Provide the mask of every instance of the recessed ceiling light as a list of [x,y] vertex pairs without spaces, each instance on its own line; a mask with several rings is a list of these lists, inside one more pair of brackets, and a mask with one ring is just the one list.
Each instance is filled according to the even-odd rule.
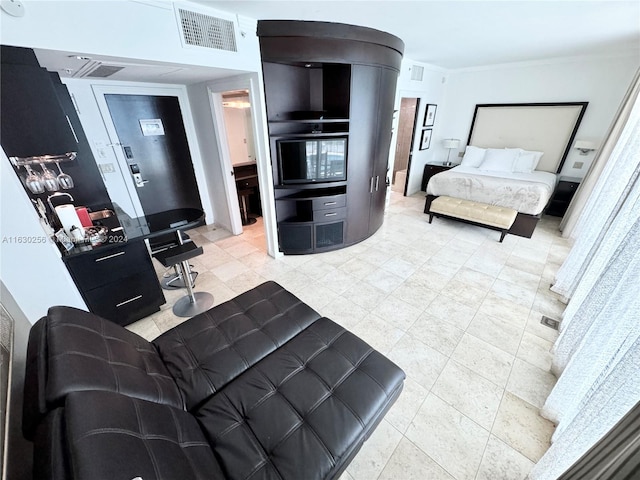
[[78,55],[69,55],[69,58],[73,58],[79,60],[91,60],[91,57]]

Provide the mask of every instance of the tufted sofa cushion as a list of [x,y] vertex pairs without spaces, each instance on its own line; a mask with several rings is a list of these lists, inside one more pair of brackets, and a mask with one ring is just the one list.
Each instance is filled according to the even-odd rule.
[[173,376],[182,393],[187,410],[192,410],[239,375],[292,338],[321,317],[318,313],[275,282],[266,282],[251,290],[188,320],[162,335],[153,341],[166,366]]
[[97,390],[118,392],[134,397],[183,408],[183,402],[175,383],[153,345],[144,339],[114,323],[87,312],[69,307],[51,307],[47,316],[37,322],[30,334],[25,385],[25,406],[23,426],[27,438],[31,437],[36,424],[47,411],[63,404],[65,396],[70,392],[86,390]]
[[68,395],[65,406],[67,446],[69,450],[74,480],[124,479],[129,480],[139,477],[145,480],[160,479],[221,480],[225,478],[197,422],[191,414],[167,405],[163,405],[108,392],[74,392]]
[[227,478],[237,480],[260,479],[280,479],[303,480],[337,478],[401,392],[404,376],[403,371],[360,339],[328,319],[322,318],[228,385],[194,412],[207,436]]

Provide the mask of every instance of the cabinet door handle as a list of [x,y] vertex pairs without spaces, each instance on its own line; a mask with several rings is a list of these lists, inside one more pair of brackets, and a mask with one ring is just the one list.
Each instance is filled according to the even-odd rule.
[[335,201],[331,201],[333,202],[324,202],[324,206],[330,206],[335,205],[338,203]]
[[116,307],[120,307],[124,305],[137,300],[143,297],[143,295],[139,295],[137,296],[132,298],[124,301],[118,304],[116,304]]
[[330,213],[325,213],[324,216],[327,217],[336,216],[337,214],[337,212],[332,212]]
[[375,186],[375,190],[378,191],[379,185],[379,176],[376,176]]
[[370,193],[373,193],[374,178],[372,177],[371,176],[370,183]]
[[107,256],[96,259],[95,258],[95,262],[99,262],[123,255],[127,252],[124,251],[123,251]]

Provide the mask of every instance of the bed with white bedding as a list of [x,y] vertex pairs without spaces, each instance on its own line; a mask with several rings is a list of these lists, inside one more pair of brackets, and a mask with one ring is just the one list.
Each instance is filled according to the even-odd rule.
[[494,104],[476,105],[467,145],[461,165],[432,176],[427,184],[427,197],[424,212],[428,214],[431,202],[440,195],[514,209],[518,212],[516,219],[508,233],[530,238],[556,187],[557,174],[561,171],[587,106],[585,101],[564,103],[516,104]]
[[520,213],[535,215],[541,214],[553,194],[556,184],[556,174],[540,171],[533,171],[529,173],[485,171],[478,168],[461,165],[435,175],[430,180],[427,187],[427,194],[435,196],[446,196],[479,202],[514,209]]

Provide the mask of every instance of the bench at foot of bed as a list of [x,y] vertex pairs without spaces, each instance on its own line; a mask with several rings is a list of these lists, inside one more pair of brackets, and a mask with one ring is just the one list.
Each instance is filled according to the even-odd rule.
[[501,236],[499,241],[502,242],[517,217],[518,212],[514,209],[491,205],[478,202],[444,196],[439,196],[432,201],[429,208],[429,223],[431,223],[434,215],[464,221],[473,224],[501,231]]

